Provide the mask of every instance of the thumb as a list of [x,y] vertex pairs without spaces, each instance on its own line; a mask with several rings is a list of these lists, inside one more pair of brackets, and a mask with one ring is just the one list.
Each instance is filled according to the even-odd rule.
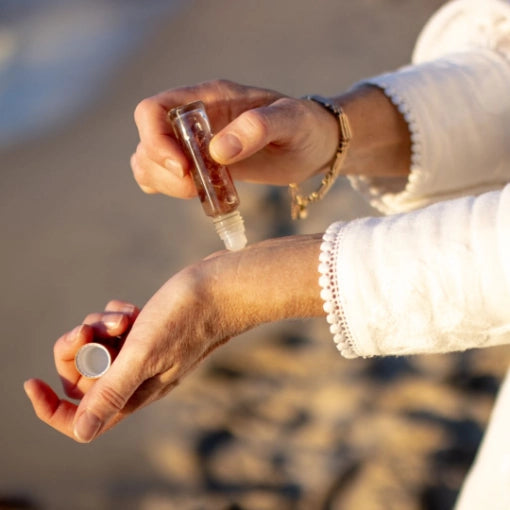
[[210,143],[209,148],[212,157],[221,164],[232,164],[249,157],[271,143],[277,142],[282,144],[289,141],[296,129],[296,117],[302,113],[303,107],[299,100],[288,98],[282,98],[267,106],[245,111],[213,137]]
[[74,423],[74,435],[78,441],[87,443],[92,441],[112,418],[119,414],[124,408],[131,397],[143,381],[143,367],[140,360],[140,356],[131,355],[127,348],[120,353],[106,374],[99,379],[87,393],[81,402],[76,412]]

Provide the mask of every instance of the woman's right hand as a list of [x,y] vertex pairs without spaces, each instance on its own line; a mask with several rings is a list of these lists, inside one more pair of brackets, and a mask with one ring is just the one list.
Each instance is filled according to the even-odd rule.
[[278,185],[300,182],[327,169],[335,156],[339,134],[338,124],[333,116],[322,107],[312,101],[291,98],[274,91],[219,80],[188,87],[169,90],[143,100],[138,105],[135,111],[135,120],[141,141],[131,159],[131,165],[136,180],[143,191],[150,193],[160,193],[181,198],[189,198],[195,195],[196,191],[189,173],[189,163],[173,135],[172,128],[167,119],[167,113],[172,107],[198,100],[204,101],[215,135],[210,145],[211,156],[220,163],[228,165],[234,179]]

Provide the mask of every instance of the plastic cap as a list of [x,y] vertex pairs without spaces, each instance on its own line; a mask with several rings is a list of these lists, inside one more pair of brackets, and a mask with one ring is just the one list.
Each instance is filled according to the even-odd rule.
[[85,377],[90,378],[99,378],[108,370],[111,364],[111,355],[104,345],[97,343],[90,343],[83,346],[77,353],[75,357],[75,364],[79,373]]

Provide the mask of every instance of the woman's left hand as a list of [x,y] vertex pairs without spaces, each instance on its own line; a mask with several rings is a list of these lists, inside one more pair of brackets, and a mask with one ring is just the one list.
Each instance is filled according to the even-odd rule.
[[[212,351],[230,338],[262,323],[293,317],[308,317],[324,315],[318,282],[317,265],[321,234],[276,239],[253,245],[238,252],[220,252],[177,273],[154,295],[140,312],[132,305],[119,301],[111,302],[103,313],[88,315],[83,324],[62,336],[56,343],[54,350],[57,370],[62,379],[65,393],[72,399],[81,399],[79,405],[59,397],[45,382],[33,378],[25,383],[25,389],[39,418],[60,432],[80,442],[88,442],[113,427],[124,418],[138,409],[166,395],[189,372]],[[119,335],[121,339],[121,346],[108,372],[97,380],[85,379],[79,375],[74,365],[74,355],[83,344],[96,340],[111,345]]]

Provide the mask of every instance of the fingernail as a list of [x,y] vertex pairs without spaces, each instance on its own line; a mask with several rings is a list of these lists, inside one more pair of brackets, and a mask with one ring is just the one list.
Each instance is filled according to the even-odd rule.
[[82,442],[88,442],[92,441],[98,432],[102,424],[101,420],[88,410],[82,413],[79,417],[74,427],[74,434],[77,439]]
[[104,319],[104,323],[106,327],[111,329],[115,329],[119,327],[124,318],[124,314],[112,314],[108,316]]
[[134,312],[136,308],[135,305],[128,304],[119,308],[118,311],[122,313],[123,314],[130,315]]
[[241,142],[238,137],[230,133],[226,133],[217,137],[213,139],[210,145],[210,149],[212,156],[216,159],[220,161],[227,161],[233,158],[239,154],[242,150],[242,146]]
[[183,168],[180,164],[175,161],[171,159],[166,159],[164,163],[166,168],[176,176],[180,178],[183,178],[185,174]]

